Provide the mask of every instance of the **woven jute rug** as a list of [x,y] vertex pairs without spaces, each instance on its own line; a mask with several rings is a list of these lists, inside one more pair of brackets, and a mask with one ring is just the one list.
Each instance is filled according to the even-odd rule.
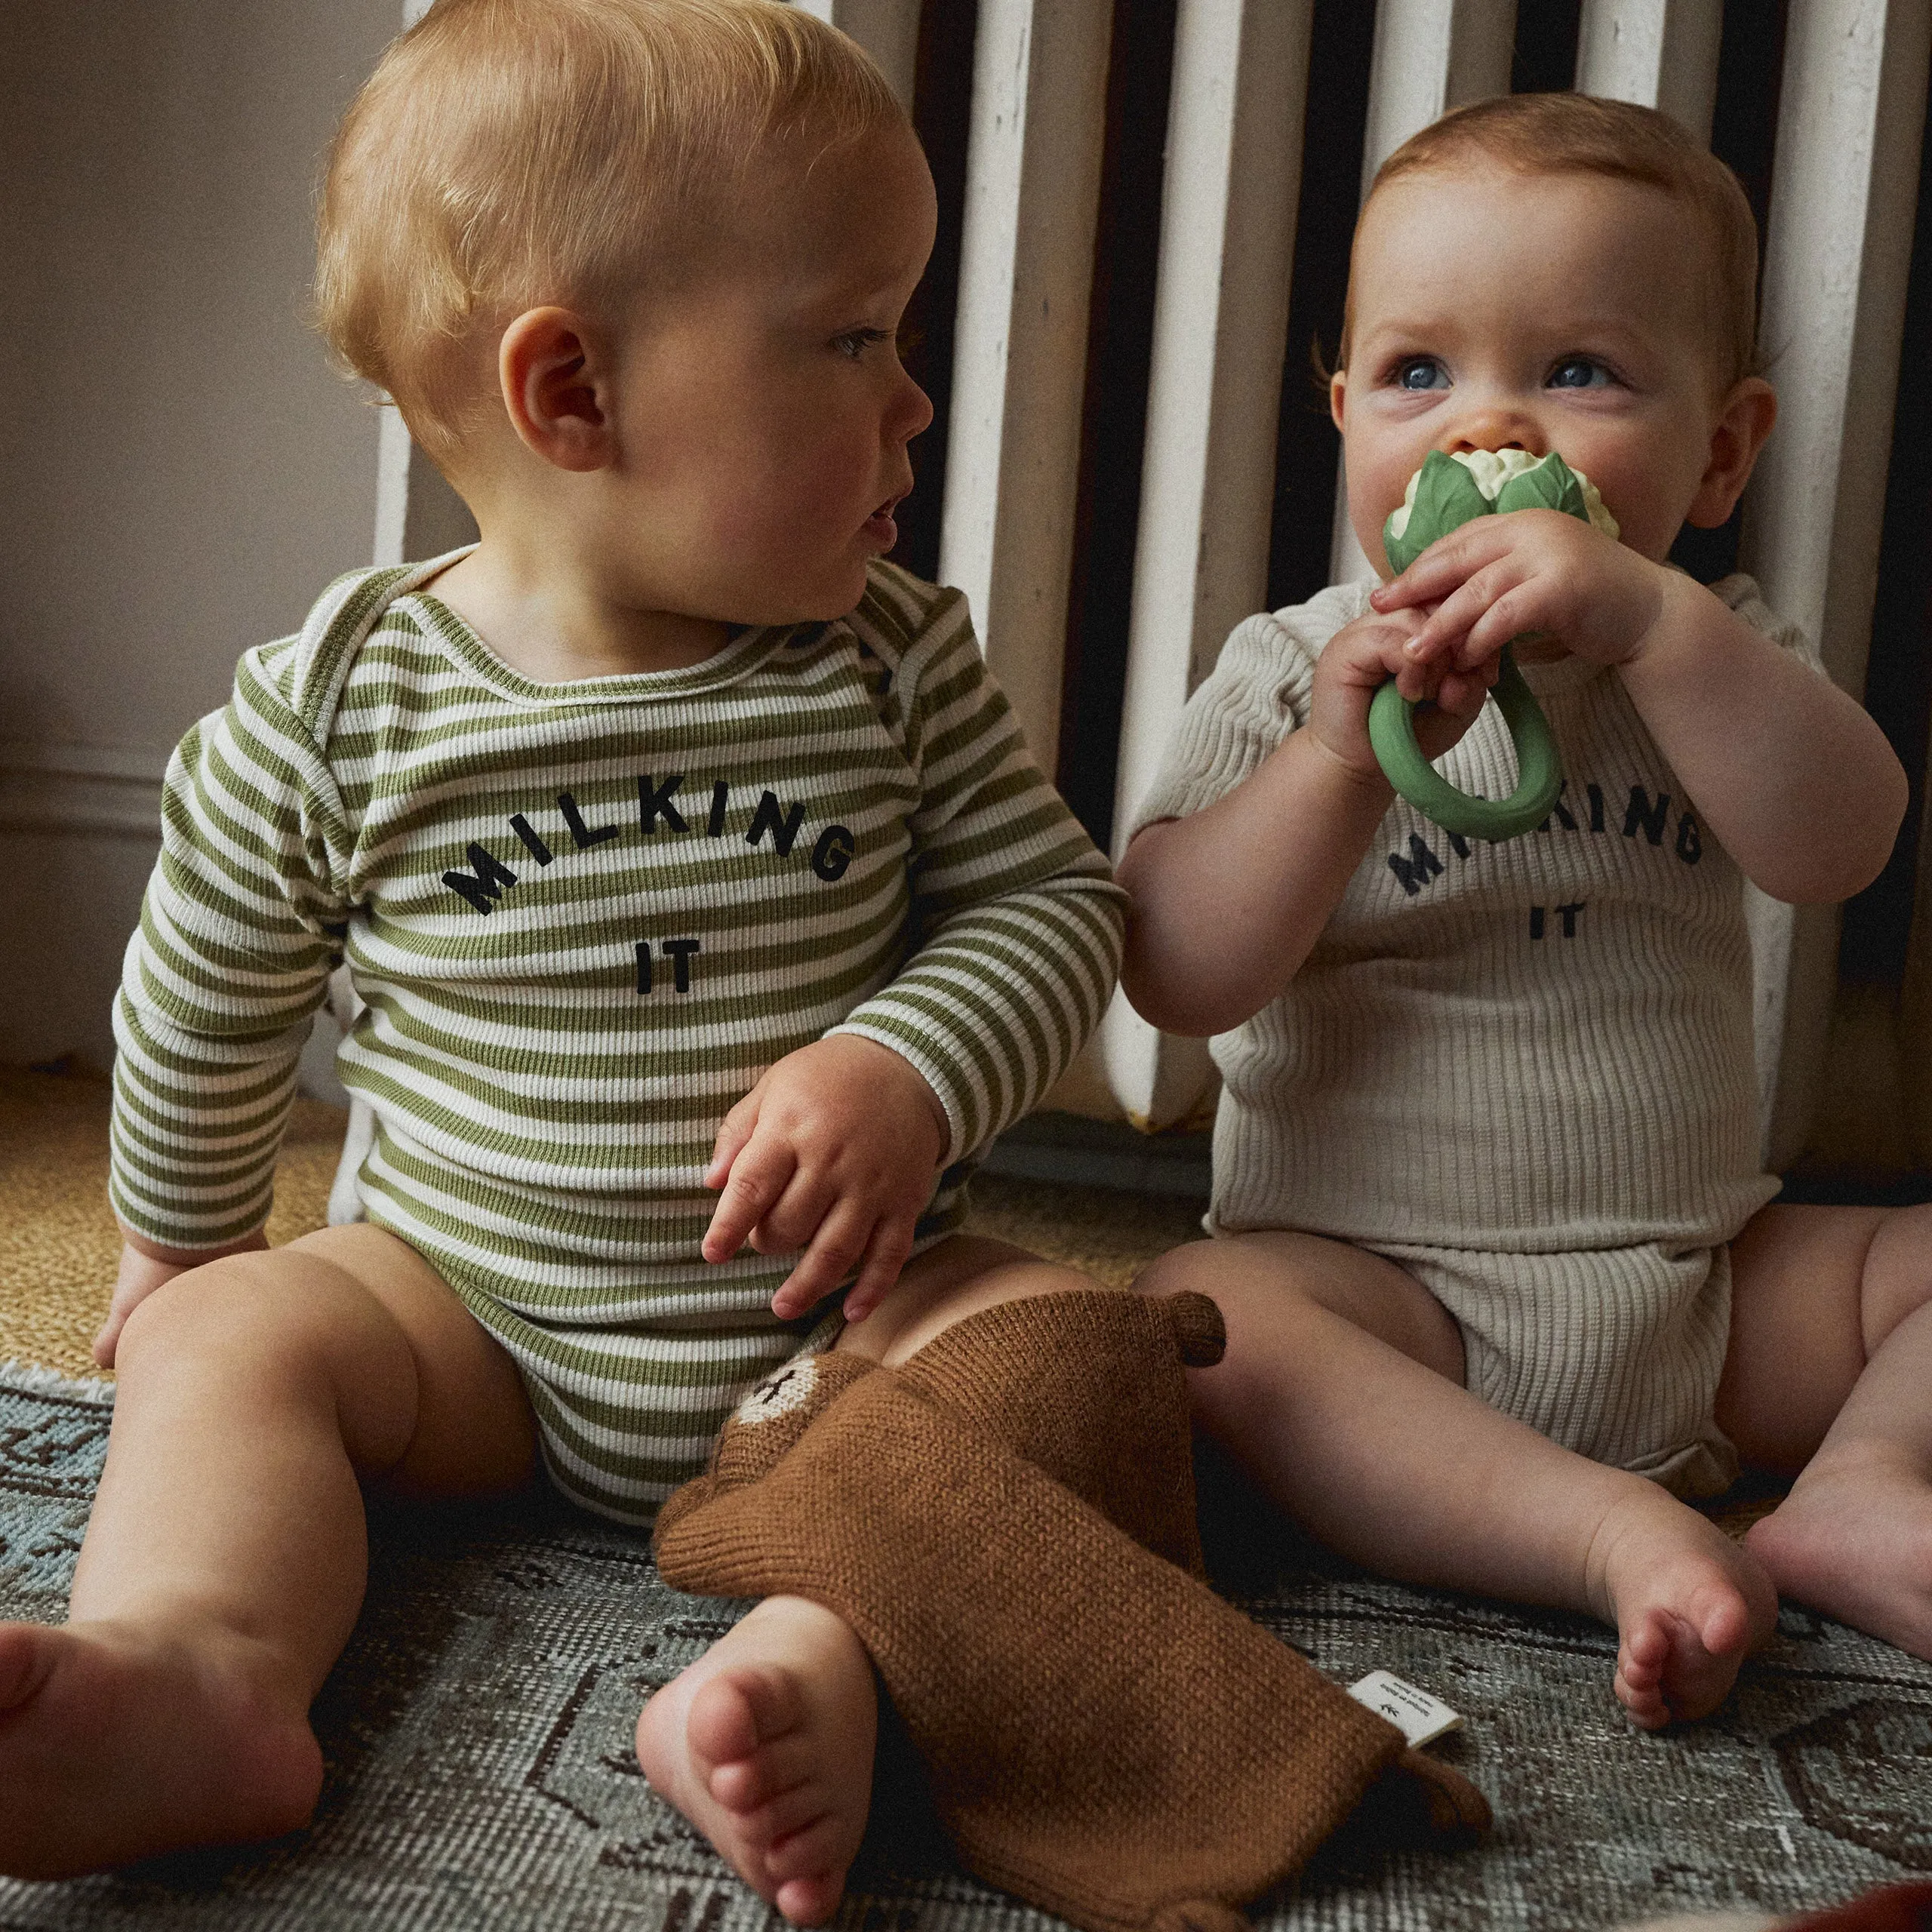
[[[641,1778],[630,1740],[641,1701],[713,1641],[746,1606],[679,1595],[656,1577],[644,1540],[537,1493],[491,1508],[378,1517],[367,1609],[316,1713],[331,1768],[313,1826],[269,1847],[174,1860],[131,1872],[41,1886],[0,1880],[0,1932],[122,1927],[508,1932],[760,1932],[777,1921]],[[1222,1471],[1207,1470],[1203,1526],[1222,1588],[1339,1681],[1389,1668],[1463,1712],[1465,1727],[1435,1746],[1490,1795],[1498,1828],[1484,1847],[1451,1857],[1338,1841],[1294,1886],[1256,1909],[1259,1925],[1334,1932],[1566,1932],[1683,1912],[1801,1911],[1932,1872],[1932,1666],[1796,1608],[1715,1719],[1661,1737],[1632,1731],[1610,1696],[1613,1638],[1589,1620],[1402,1588],[1368,1578],[1300,1542]],[[57,1620],[105,1447],[112,1390],[18,1366],[0,1371],[0,1616]],[[10,1224],[0,1235],[0,1355],[23,1352],[20,1335],[51,1337],[63,1363],[78,1367],[106,1287],[94,1241],[112,1240],[42,1171],[48,1160],[95,1189],[100,1097],[72,1082],[31,1131],[0,1130]],[[1054,1923],[960,1874],[922,1821],[914,1773],[891,1752],[880,1770],[880,1815],[839,1922],[846,1932],[1048,1932]],[[1185,1210],[1064,1195],[1011,1183],[988,1190],[988,1226],[1058,1250],[1113,1278],[1189,1230]],[[330,1121],[317,1112],[284,1170],[282,1229],[298,1228],[326,1188]],[[48,1291],[50,1251],[84,1293]]]

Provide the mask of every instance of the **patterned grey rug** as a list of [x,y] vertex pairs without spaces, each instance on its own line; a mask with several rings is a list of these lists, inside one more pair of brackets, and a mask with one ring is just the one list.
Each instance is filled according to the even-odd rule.
[[[369,1606],[317,1712],[331,1765],[326,1798],[310,1830],[265,1848],[176,1860],[122,1875],[38,1886],[0,1880],[0,1932],[68,1932],[68,1928],[370,1928],[370,1932],[749,1932],[777,1921],[642,1781],[629,1743],[640,1702],[717,1637],[744,1606],[681,1596],[657,1580],[641,1540],[541,1496],[488,1510],[392,1516],[377,1527]],[[1269,1627],[1343,1682],[1383,1666],[1432,1690],[1466,1714],[1466,1727],[1438,1745],[1492,1797],[1499,1828],[1484,1847],[1452,1857],[1338,1842],[1296,1886],[1256,1910],[1266,1932],[1497,1932],[1597,1928],[1672,1911],[1811,1909],[1932,1871],[1932,1666],[1795,1610],[1716,1720],[1660,1738],[1628,1729],[1610,1698],[1611,1639],[1587,1620],[1407,1589],[1371,1580],[1267,1528],[1218,1481],[1205,1512],[1223,1584]],[[33,1372],[0,1371],[0,1616],[57,1620],[103,1450],[109,1410],[98,1396]],[[872,1834],[840,1923],[847,1932],[1050,1932],[1055,1924],[949,1868],[909,1805]]]

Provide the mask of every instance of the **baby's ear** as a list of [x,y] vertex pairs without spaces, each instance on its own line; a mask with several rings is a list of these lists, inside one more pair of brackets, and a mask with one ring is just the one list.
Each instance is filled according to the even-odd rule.
[[1735,385],[1724,399],[1712,429],[1707,466],[1687,513],[1687,521],[1700,528],[1713,528],[1722,525],[1729,517],[1751,475],[1758,456],[1772,430],[1777,413],[1777,395],[1769,383],[1758,377],[1748,377]]
[[548,306],[525,312],[507,325],[499,345],[499,384],[509,420],[525,445],[548,463],[567,471],[587,472],[608,466],[616,451],[604,352],[592,326],[570,309]]

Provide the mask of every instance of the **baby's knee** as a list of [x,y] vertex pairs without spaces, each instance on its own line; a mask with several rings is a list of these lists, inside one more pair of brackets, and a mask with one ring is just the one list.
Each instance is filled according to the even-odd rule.
[[261,1392],[321,1381],[377,1393],[411,1372],[407,1343],[380,1304],[346,1272],[312,1258],[279,1249],[234,1254],[186,1271],[157,1287],[131,1312],[120,1339],[115,1359],[122,1383],[137,1386],[161,1376],[239,1377]]
[[1220,1244],[1210,1239],[1186,1242],[1158,1257],[1134,1280],[1134,1291],[1152,1297],[1164,1297],[1182,1292],[1204,1293],[1218,1300],[1229,1276],[1218,1251]]
[[1232,1331],[1258,1320],[1271,1325],[1294,1318],[1297,1310],[1321,1304],[1311,1280],[1298,1270],[1274,1265],[1274,1257],[1251,1254],[1238,1240],[1205,1239],[1184,1244],[1156,1258],[1133,1283],[1135,1292],[1160,1299],[1186,1292],[1205,1295],[1217,1304]]
[[115,1363],[123,1380],[181,1358],[200,1358],[211,1343],[226,1342],[259,1320],[259,1297],[251,1291],[255,1270],[233,1264],[254,1261],[252,1256],[228,1257],[183,1270],[148,1293],[128,1314],[119,1341]]
[[1894,1209],[1879,1224],[1867,1256],[1861,1299],[1864,1340],[1868,1354],[1881,1343],[1898,1325],[1932,1302],[1932,1204]]
[[1204,1240],[1184,1244],[1159,1257],[1143,1271],[1134,1284],[1136,1292],[1154,1300],[1186,1294],[1204,1294],[1220,1309],[1227,1339],[1226,1352],[1219,1363],[1189,1371],[1190,1395],[1197,1421],[1214,1433],[1223,1410],[1231,1403],[1243,1407],[1255,1397],[1252,1384],[1260,1371],[1252,1344],[1257,1326],[1272,1330],[1294,1320],[1297,1308],[1308,1304],[1294,1279],[1260,1281],[1254,1270],[1241,1266],[1238,1255],[1226,1241]]

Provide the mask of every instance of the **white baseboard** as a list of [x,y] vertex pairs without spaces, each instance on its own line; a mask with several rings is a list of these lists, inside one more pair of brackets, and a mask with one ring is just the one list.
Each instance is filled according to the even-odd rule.
[[21,740],[0,740],[0,828],[17,831],[158,841],[161,793],[168,754],[144,749],[57,744]]

